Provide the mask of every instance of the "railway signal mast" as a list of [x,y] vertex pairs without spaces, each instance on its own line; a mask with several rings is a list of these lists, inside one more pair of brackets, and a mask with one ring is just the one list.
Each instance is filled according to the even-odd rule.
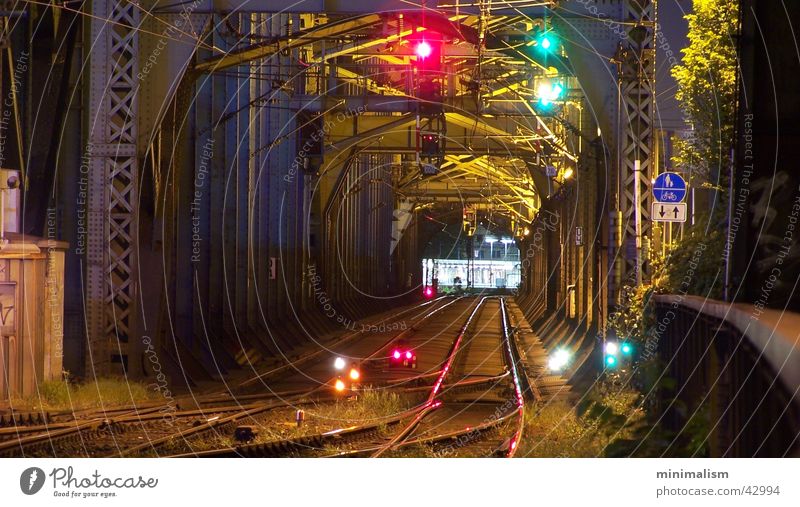
[[446,127],[445,118],[442,102],[442,55],[443,41],[438,34],[425,30],[422,36],[412,42],[414,51],[413,94],[417,99],[416,132],[416,162],[423,176],[432,176],[439,172],[444,159]]

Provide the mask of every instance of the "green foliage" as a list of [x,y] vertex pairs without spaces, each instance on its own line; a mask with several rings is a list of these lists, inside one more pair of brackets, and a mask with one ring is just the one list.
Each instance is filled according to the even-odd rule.
[[715,226],[718,221],[707,217],[698,217],[695,224],[687,227],[682,238],[678,239],[668,250],[664,256],[654,252],[651,259],[651,283],[639,286],[627,285],[622,287],[619,307],[609,317],[609,326],[618,336],[642,345],[651,334],[652,327],[655,323],[655,312],[650,298],[655,294],[683,294],[720,299],[724,282],[723,259],[725,240],[724,230]]
[[[629,418],[620,423],[615,420],[620,438],[613,439],[604,449],[604,456],[609,457],[705,457],[709,455],[708,435],[711,427],[708,406],[704,405],[690,409],[680,400],[673,397],[677,383],[674,379],[663,376],[663,365],[657,360],[651,360],[640,367],[638,377],[642,392],[648,393],[646,397],[641,396],[637,406],[642,412],[643,416],[638,418]],[[594,413],[601,413],[614,409],[601,402],[591,400],[588,411],[590,416]]]
[[657,293],[670,294],[688,294],[717,299],[721,299],[724,280],[724,265],[723,260],[725,240],[724,232],[719,227],[709,226],[710,220],[698,220],[695,225],[687,228],[682,239],[678,241],[669,251],[663,267],[656,272],[653,278],[654,289]]
[[676,154],[672,162],[684,172],[688,173],[690,169],[702,181],[690,183],[708,183],[719,185],[718,177],[725,175],[730,149],[733,144],[735,106],[736,102],[736,46],[735,39],[737,34],[738,4],[737,0],[694,0],[693,13],[687,15],[689,46],[683,50],[682,63],[673,68],[672,73],[678,84],[676,95],[685,117],[692,124],[693,129],[689,136],[675,142]]
[[649,303],[653,292],[653,285],[643,284],[639,286],[623,286],[621,290],[621,304],[609,317],[609,326],[620,338],[628,340],[640,345],[646,340],[648,329],[656,322],[652,307]]
[[[612,407],[605,401],[592,398],[579,408],[579,414],[601,428],[608,426],[617,427],[620,437],[614,438],[604,447],[603,454],[610,457],[634,456],[639,457],[663,456],[672,457],[709,455],[708,435],[711,427],[708,406],[689,407],[675,395],[676,380],[663,375],[665,367],[656,356],[637,360],[631,382],[642,393],[648,393],[636,407],[643,410],[644,416],[639,418],[619,418],[620,411]],[[683,237],[668,250],[665,256],[652,259],[652,282],[639,287],[627,286],[622,289],[621,306],[609,317],[609,326],[620,336],[639,343],[641,348],[654,332],[655,321],[654,306],[650,301],[653,294],[685,294],[720,299],[724,280],[722,270],[725,239],[724,229],[712,225],[720,221],[699,216],[696,225],[686,228]]]

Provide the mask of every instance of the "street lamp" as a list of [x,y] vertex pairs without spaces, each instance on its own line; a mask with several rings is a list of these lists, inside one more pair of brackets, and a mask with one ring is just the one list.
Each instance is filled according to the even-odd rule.
[[504,253],[504,257],[507,257],[507,252],[508,246],[509,244],[514,242],[514,240],[510,238],[505,238],[501,239],[501,241],[504,245],[505,249]]
[[489,269],[489,286],[492,287],[493,277],[493,244],[498,241],[496,238],[490,237],[487,236],[485,240],[490,246]]
[[494,258],[493,257],[493,244],[498,241],[496,238],[486,236],[485,241],[487,243],[489,243],[490,247],[490,259]]
[[7,191],[9,194],[20,186],[20,181],[16,171],[8,170],[1,170],[0,175],[4,176],[8,174],[7,180],[4,182],[0,182],[0,249],[4,248],[8,242],[5,236],[6,230],[6,218],[5,214]]

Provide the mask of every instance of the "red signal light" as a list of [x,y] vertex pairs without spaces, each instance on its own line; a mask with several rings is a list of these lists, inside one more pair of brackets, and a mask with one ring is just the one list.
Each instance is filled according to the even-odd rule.
[[433,289],[430,287],[426,287],[424,291],[424,295],[428,298],[432,297],[433,295]]
[[427,42],[423,40],[418,43],[415,48],[415,54],[421,59],[425,59],[432,55],[433,50],[431,45]]
[[409,351],[406,352],[406,357],[407,359],[411,359],[412,357],[412,353]]
[[400,359],[401,355],[401,354],[399,350],[395,350],[393,354],[394,359]]

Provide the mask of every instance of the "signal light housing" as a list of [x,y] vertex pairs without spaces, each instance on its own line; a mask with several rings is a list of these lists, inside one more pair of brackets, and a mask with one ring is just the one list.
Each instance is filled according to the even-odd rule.
[[389,367],[403,367],[416,368],[416,364],[417,358],[413,350],[405,343],[402,343],[395,346],[392,351],[389,357]]
[[541,51],[545,53],[551,53],[557,50],[558,39],[553,29],[535,36],[535,44],[537,48]]
[[425,72],[441,72],[442,50],[443,42],[440,35],[426,30],[426,38],[421,37],[410,40],[413,53],[412,64],[419,70]]
[[617,356],[620,350],[620,346],[618,342],[614,341],[607,341],[604,346],[604,366],[607,368],[615,368],[618,364],[619,361]]
[[337,357],[334,362],[334,368],[337,370],[343,370],[346,364],[344,359],[340,357]]
[[549,107],[552,103],[561,99],[564,91],[564,87],[560,82],[556,81],[545,80],[540,83],[536,90],[537,92],[539,104],[544,107]]
[[435,156],[441,154],[440,141],[440,135],[437,133],[424,132],[420,134],[421,144],[421,154],[424,156]]

